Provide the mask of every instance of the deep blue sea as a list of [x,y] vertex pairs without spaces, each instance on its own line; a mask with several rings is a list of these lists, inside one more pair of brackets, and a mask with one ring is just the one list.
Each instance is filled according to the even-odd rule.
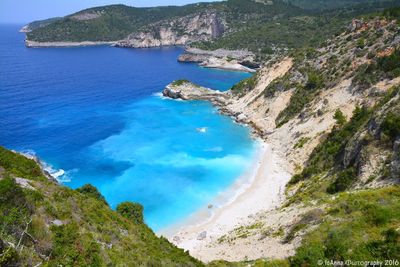
[[103,46],[95,47],[27,49],[24,45],[24,34],[18,33],[19,25],[0,25],[0,145],[23,152],[34,153],[49,165],[49,169],[66,185],[75,188],[87,183],[95,184],[113,208],[122,201],[136,201],[144,205],[146,222],[156,231],[183,219],[205,205],[226,188],[249,167],[256,153],[256,144],[250,137],[248,129],[232,122],[230,118],[220,115],[209,103],[198,101],[188,102],[164,99],[159,94],[168,83],[176,79],[189,79],[199,84],[221,90],[229,89],[233,84],[250,75],[245,73],[206,69],[193,64],[181,64],[176,59],[183,49],[178,47],[150,49],[125,49]]

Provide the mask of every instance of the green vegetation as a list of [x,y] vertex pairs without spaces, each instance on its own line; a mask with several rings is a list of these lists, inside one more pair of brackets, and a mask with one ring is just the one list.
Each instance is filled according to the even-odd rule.
[[231,89],[231,90],[233,94],[238,96],[242,96],[246,93],[254,89],[257,83],[258,76],[259,75],[255,74],[250,77],[241,81],[233,86]]
[[[261,1],[243,0],[229,0],[220,2],[192,4],[180,7],[174,6],[147,8],[137,8],[120,5],[112,5],[87,9],[65,17],[34,22],[31,26],[32,32],[27,33],[28,40],[43,42],[82,41],[117,41],[125,38],[130,34],[141,31],[154,33],[157,38],[159,27],[169,24],[171,20],[185,16],[198,14],[202,12],[216,12],[226,23],[228,30],[224,36],[211,41],[197,43],[192,45],[204,49],[215,49],[219,48],[234,49],[247,49],[256,53],[260,60],[268,58],[274,52],[282,48],[316,47],[327,38],[340,31],[350,22],[353,17],[376,11],[385,7],[393,6],[399,0],[387,1],[368,1],[367,3],[354,0],[334,1],[316,1],[304,0],[282,1],[277,0],[266,4]],[[182,35],[185,30],[178,27],[173,30]],[[301,9],[302,8],[324,10],[319,12]],[[86,18],[87,14],[91,15]]]
[[[395,170],[390,168],[390,162],[396,161],[396,153],[391,142],[396,134],[391,135],[392,132],[396,133],[398,126],[396,112],[399,106],[398,96],[400,87],[392,87],[381,99],[375,106],[370,108],[362,107],[356,107],[350,120],[342,125],[336,125],[332,130],[312,152],[302,172],[294,175],[289,182],[289,186],[296,184],[303,180],[296,193],[290,199],[288,203],[299,202],[313,200],[321,200],[330,196],[326,194],[334,194],[351,189],[356,182],[359,184],[359,161],[363,160],[360,156],[363,150],[368,153],[370,146],[380,149],[385,149],[389,154],[387,159],[365,183],[369,183],[377,178],[384,179],[395,176]],[[376,131],[383,134],[374,134],[369,132],[370,127],[376,123]]]
[[400,116],[399,114],[395,114],[391,112],[389,112],[386,116],[382,124],[382,128],[383,132],[387,135],[393,140],[400,136]]
[[47,20],[34,21],[28,24],[28,30],[32,31],[33,30],[38,29],[38,28],[46,26],[58,20],[63,19],[60,17],[54,17],[56,18],[45,19]]
[[357,172],[355,168],[351,167],[344,170],[339,173],[336,180],[327,188],[327,192],[333,194],[335,193],[344,191],[350,187],[357,178]]
[[322,220],[322,216],[324,215],[324,211],[320,209],[314,209],[303,215],[303,216],[300,221],[299,221],[293,225],[289,231],[289,233],[285,236],[284,241],[286,243],[291,242],[295,237],[297,233],[305,228],[310,225],[315,224],[319,224]]
[[311,139],[308,137],[301,137],[297,143],[295,144],[293,148],[295,149],[302,148],[303,148],[303,146]]
[[93,186],[91,184],[87,184],[75,190],[90,197],[92,197],[103,202],[108,205],[105,199],[97,189],[97,188]]
[[137,203],[127,202],[123,202],[118,205],[116,211],[124,217],[132,221],[136,224],[142,224],[144,223],[143,212],[143,206]]
[[309,69],[311,70],[306,71],[307,79],[307,83],[303,86],[298,84],[292,96],[289,103],[284,110],[280,113],[276,119],[276,124],[278,128],[300,113],[307,104],[311,102],[318,93],[320,89],[324,87],[324,77],[317,71],[313,69]]
[[[342,153],[346,144],[350,139],[370,118],[371,111],[364,107],[358,107],[353,111],[353,116],[348,123],[347,123],[342,127],[338,128],[334,128],[324,141],[318,145],[312,153],[307,163],[307,165],[304,169],[301,174],[294,175],[289,183],[294,184],[302,180],[305,180],[313,176],[321,174],[340,164],[338,158]],[[345,176],[339,179],[344,180]]]
[[180,80],[176,80],[172,82],[172,85],[175,86],[180,86],[187,83],[191,83],[191,82],[185,79],[178,79]]
[[388,8],[383,11],[382,14],[385,17],[389,19],[399,19],[400,17],[400,7],[391,7],[393,8]]
[[39,179],[43,180],[44,179],[40,168],[37,163],[19,154],[13,153],[4,148],[0,146],[0,164],[5,170],[5,171],[13,173],[16,177],[23,177],[31,179]]
[[400,76],[400,49],[396,49],[391,55],[389,55],[374,59],[371,63],[367,63],[362,65],[357,68],[356,74],[354,78],[353,83],[363,89],[368,87],[376,83],[383,78],[388,78],[392,79],[396,77]]
[[343,126],[346,122],[347,121],[346,117],[340,109],[338,109],[335,111],[334,118],[335,120],[337,125],[339,126]]
[[287,74],[282,77],[278,78],[273,81],[264,89],[263,93],[265,97],[269,98],[274,97],[277,92],[280,92],[288,90],[294,87],[298,86],[298,84],[295,84],[290,81],[289,80],[289,75]]
[[[25,157],[0,147],[0,266],[27,266],[41,264],[45,266],[183,266],[203,266],[203,264],[189,256],[189,254],[171,244],[164,238],[158,238],[143,222],[142,207],[129,203],[121,204],[123,216],[106,205],[104,199],[93,186],[86,185],[81,188],[74,190],[61,186],[47,179],[36,162]],[[22,177],[34,189],[24,188],[17,183],[15,177]]]
[[[249,0],[230,0],[222,2],[193,4],[180,7],[176,6],[171,6],[148,8],[137,8],[120,5],[114,5],[87,9],[65,17],[52,23],[36,29],[26,35],[29,40],[44,42],[65,41],[111,41],[120,40],[126,38],[129,34],[140,31],[154,31],[154,24],[164,25],[168,24],[168,20],[189,15],[194,15],[203,12],[213,12],[217,11],[226,21],[231,29],[243,28],[241,21],[265,21],[273,19],[276,16],[287,16],[293,14],[298,14],[302,11],[296,7],[280,1],[276,1],[273,5],[267,5]],[[93,14],[97,17],[89,19],[78,19],[83,14]],[[174,29],[179,33],[183,29]]]
[[298,6],[305,9],[314,10],[319,10],[334,9],[341,8],[347,6],[353,6],[359,4],[370,5],[376,2],[377,1],[369,0],[325,0],[321,1],[309,0],[286,0],[290,3],[296,6]]
[[303,241],[301,246],[297,250],[295,256],[290,258],[291,266],[318,266],[318,260],[329,260],[343,261],[347,260],[360,261],[370,261],[379,260],[385,262],[385,260],[400,260],[400,233],[398,229],[398,223],[400,220],[400,187],[395,186],[382,189],[372,190],[368,190],[352,193],[344,193],[339,195],[337,199],[328,201],[329,209],[325,221],[320,224],[317,229],[307,234]]
[[[350,23],[353,18],[361,15],[371,13],[386,7],[396,5],[397,1],[370,1],[366,3],[365,1],[338,1],[342,4],[336,4],[337,1],[330,1],[329,6],[337,9],[326,8],[322,8],[326,11],[313,12],[303,10],[302,12],[296,11],[288,12],[289,16],[264,21],[259,19],[253,22],[249,20],[243,29],[239,27],[231,33],[217,39],[193,44],[194,46],[208,50],[214,50],[219,48],[234,49],[247,49],[256,53],[260,61],[265,60],[270,58],[271,50],[278,52],[280,48],[284,48],[295,49],[307,47],[318,47],[327,39],[340,32]],[[295,0],[288,2],[304,8],[317,9],[326,6],[326,1]],[[346,8],[336,8],[347,4]]]

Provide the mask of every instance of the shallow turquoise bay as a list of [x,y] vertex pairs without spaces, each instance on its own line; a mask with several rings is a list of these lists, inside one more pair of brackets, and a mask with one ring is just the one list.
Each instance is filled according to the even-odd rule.
[[250,74],[200,68],[192,64],[179,64],[176,59],[183,49],[177,47],[158,49],[120,49],[109,47],[99,47],[28,49],[23,46],[23,35],[18,33],[18,25],[1,25],[0,33],[0,144],[9,148],[35,154],[49,164],[48,168],[66,185],[75,188],[87,183],[97,186],[112,207],[123,201],[136,201],[144,204],[146,221],[153,229],[158,230],[178,222],[213,200],[218,193],[226,189],[249,168],[257,153],[257,143],[250,138],[248,129],[233,122],[230,118],[220,115],[209,103],[198,101],[187,102],[165,99],[159,94],[166,84],[176,79],[187,78],[199,84],[224,91]]

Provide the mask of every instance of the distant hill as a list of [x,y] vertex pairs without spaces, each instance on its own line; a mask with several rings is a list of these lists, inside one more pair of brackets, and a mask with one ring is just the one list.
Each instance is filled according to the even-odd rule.
[[334,9],[359,4],[368,4],[385,3],[392,2],[389,0],[335,0],[287,0],[287,2],[304,9],[311,10],[319,10]]
[[342,31],[353,17],[382,10],[384,8],[400,4],[400,0],[379,0],[375,1],[347,0],[336,1],[330,0],[325,1],[303,0],[229,0],[224,2],[201,3],[179,6],[170,6],[146,8],[138,8],[121,5],[113,5],[86,9],[65,17],[33,22],[24,28],[27,33],[27,46],[52,46],[52,43],[59,42],[63,45],[72,42],[112,42],[121,47],[151,47],[167,45],[189,45],[209,50],[221,48],[249,50],[255,52],[260,60],[264,60],[270,54],[278,49],[295,48],[307,46],[315,46],[335,33]]
[[[72,14],[41,27],[34,27],[34,25],[27,26],[34,29],[26,35],[28,40],[40,42],[63,42],[67,41],[71,42],[94,41],[117,41],[125,38],[130,34],[145,31],[153,24],[157,22],[159,27],[165,26],[171,23],[173,20],[187,16],[193,16],[200,15],[204,13],[213,14],[217,14],[218,18],[224,26],[224,32],[230,32],[244,27],[247,22],[266,21],[279,17],[285,17],[302,14],[302,9],[280,1],[276,1],[265,4],[248,0],[231,0],[223,2],[205,3],[193,4],[180,7],[174,6],[147,8],[138,8],[121,5],[115,5],[91,8]],[[183,36],[184,32],[177,32]]]

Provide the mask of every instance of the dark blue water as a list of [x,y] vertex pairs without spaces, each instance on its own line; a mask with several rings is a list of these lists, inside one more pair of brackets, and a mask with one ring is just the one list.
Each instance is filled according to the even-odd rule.
[[138,201],[144,205],[146,222],[155,229],[165,227],[182,219],[208,202],[246,170],[255,154],[256,146],[249,136],[248,129],[235,124],[228,118],[217,114],[216,110],[208,103],[197,101],[184,102],[164,99],[157,94],[172,80],[185,78],[202,85],[222,90],[226,90],[249,74],[201,68],[195,65],[177,63],[176,58],[183,50],[177,47],[156,49],[122,49],[103,46],[97,47],[28,49],[23,46],[24,35],[17,32],[19,26],[3,24],[0,28],[0,144],[11,149],[34,153],[46,162],[65,185],[75,188],[87,183],[96,185],[112,207],[125,200]]

